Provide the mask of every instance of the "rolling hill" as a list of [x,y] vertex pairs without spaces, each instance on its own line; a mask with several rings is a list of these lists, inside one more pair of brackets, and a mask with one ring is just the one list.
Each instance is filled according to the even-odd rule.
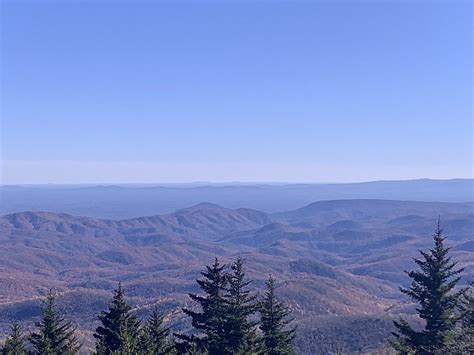
[[[381,345],[391,329],[390,319],[407,310],[407,300],[400,297],[397,286],[408,282],[402,270],[411,268],[418,249],[429,247],[436,220],[440,215],[451,245],[453,257],[466,267],[464,283],[474,275],[474,254],[472,248],[474,216],[472,203],[423,202],[382,200],[337,200],[315,202],[298,209],[272,214],[245,208],[229,209],[210,203],[202,203],[167,214],[124,219],[98,219],[51,212],[18,212],[0,217],[0,334],[5,334],[9,322],[14,319],[25,321],[29,326],[38,315],[40,298],[51,288],[59,292],[61,305],[79,326],[87,345],[91,341],[89,336],[96,323],[96,314],[104,308],[112,290],[120,279],[137,313],[146,314],[155,303],[174,317],[168,319],[176,327],[183,330],[190,325],[180,312],[180,307],[190,302],[185,293],[196,289],[195,280],[201,270],[217,256],[228,263],[239,254],[245,259],[249,275],[256,289],[261,288],[266,277],[271,274],[278,278],[280,295],[291,306],[300,328],[297,344],[301,352],[311,350],[311,338],[318,339],[325,337],[335,346],[339,343],[352,350],[370,349]],[[378,333],[354,343],[349,342],[349,331],[364,333],[374,322],[379,325]],[[338,321],[342,322],[341,331],[334,330]]]

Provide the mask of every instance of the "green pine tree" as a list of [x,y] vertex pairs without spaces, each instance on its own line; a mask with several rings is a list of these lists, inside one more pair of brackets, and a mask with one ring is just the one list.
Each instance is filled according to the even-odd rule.
[[293,354],[294,352],[292,343],[295,337],[295,327],[288,328],[293,319],[288,318],[291,312],[288,307],[279,301],[276,297],[275,292],[276,288],[274,279],[271,276],[266,282],[266,290],[259,306],[259,311],[261,316],[260,323],[260,328],[263,334],[261,340],[263,347],[262,354],[269,355],[274,355]]
[[97,340],[96,345],[96,353],[108,355],[113,354],[119,354],[123,355],[134,354],[139,350],[140,322],[138,318],[131,313],[131,308],[127,303],[124,297],[124,290],[119,282],[118,288],[114,291],[114,295],[107,311],[102,311],[99,316],[101,325],[97,327],[94,336]]
[[126,324],[121,324],[119,333],[120,337],[120,346],[117,350],[113,351],[113,355],[135,355],[139,353],[141,349],[139,347],[139,334],[134,334]]
[[462,354],[474,354],[474,284],[471,284],[469,288],[463,296],[461,306],[461,313],[462,317],[459,332],[454,344],[454,352]]
[[229,353],[227,350],[227,341],[225,332],[226,312],[226,301],[224,295],[227,282],[227,278],[224,271],[225,265],[221,265],[216,257],[213,266],[206,266],[206,272],[202,272],[203,279],[196,280],[201,289],[204,291],[204,295],[189,294],[190,298],[199,304],[202,311],[198,312],[184,307],[183,312],[187,315],[191,317],[192,325],[200,334],[189,336],[181,334],[176,334],[177,338],[184,342],[177,344],[177,349],[181,352],[191,349],[197,349],[201,352],[207,352],[211,355],[225,355]]
[[10,333],[5,342],[1,353],[4,355],[26,355],[27,353],[25,348],[23,332],[20,325],[15,321],[10,327]]
[[[200,339],[194,336],[188,336],[181,334],[175,334],[174,347],[177,354],[182,355],[186,354],[187,355],[199,355],[208,354],[202,342],[200,342]],[[178,339],[181,341],[176,341]]]
[[141,352],[148,354],[155,354],[159,355],[170,354],[174,354],[174,346],[170,343],[169,338],[169,328],[163,327],[164,316],[159,312],[158,308],[155,307],[152,313],[147,320],[146,325],[142,328],[141,344],[140,346]]
[[256,326],[258,322],[251,320],[252,315],[256,312],[256,302],[257,296],[251,294],[247,287],[252,282],[245,279],[245,273],[242,259],[239,257],[231,266],[231,273],[227,273],[226,302],[226,329],[225,329],[228,351],[233,354],[249,354],[257,352],[257,345]]
[[36,323],[37,331],[31,334],[30,341],[32,343],[35,353],[43,355],[69,355],[78,353],[81,347],[75,334],[75,327],[73,327],[71,322],[65,320],[57,308],[55,302],[55,296],[51,290],[47,296],[42,309],[42,317],[40,321]]
[[95,355],[105,355],[106,353],[106,348],[103,340],[101,339],[100,339],[96,341],[96,348]]
[[391,341],[392,346],[401,353],[422,355],[447,353],[455,337],[456,325],[460,318],[458,310],[460,299],[465,290],[454,292],[453,290],[460,279],[459,275],[464,269],[456,269],[456,263],[448,256],[449,248],[445,247],[441,227],[438,219],[438,225],[434,235],[434,248],[426,252],[420,251],[422,258],[413,260],[419,266],[419,270],[407,272],[412,281],[411,286],[407,289],[401,287],[401,291],[419,304],[419,308],[416,310],[419,316],[425,323],[424,329],[418,331],[412,328],[408,322],[403,319],[394,322],[397,331],[393,333],[394,337]]

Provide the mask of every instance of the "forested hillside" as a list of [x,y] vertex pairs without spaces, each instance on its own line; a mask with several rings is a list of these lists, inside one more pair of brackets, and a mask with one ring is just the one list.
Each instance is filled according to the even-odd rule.
[[290,310],[298,330],[293,344],[300,353],[344,349],[349,352],[370,351],[387,345],[386,339],[395,329],[392,322],[402,315],[416,324],[413,305],[398,289],[400,285],[406,287],[411,282],[403,272],[417,267],[413,261],[418,249],[430,248],[436,219],[440,215],[452,257],[464,268],[459,285],[464,287],[473,274],[474,260],[471,247],[474,216],[471,203],[439,203],[375,200],[321,201],[286,213],[270,214],[246,208],[228,209],[207,202],[169,214],[122,220],[107,220],[43,212],[23,212],[0,217],[0,241],[3,247],[0,251],[0,332],[6,337],[12,321],[18,321],[30,332],[41,313],[41,300],[51,289],[56,296],[55,300],[65,317],[78,327],[76,333],[86,350],[94,348],[93,333],[99,323],[97,315],[107,307],[112,293],[120,280],[133,315],[145,320],[157,306],[164,316],[163,323],[175,332],[188,332],[191,326],[189,319],[180,309],[194,306],[187,293],[200,294],[196,282],[204,265],[218,257],[221,263],[229,265],[239,256],[243,258],[248,279],[254,281],[248,286],[251,293],[262,296],[269,274],[276,279],[278,297]]

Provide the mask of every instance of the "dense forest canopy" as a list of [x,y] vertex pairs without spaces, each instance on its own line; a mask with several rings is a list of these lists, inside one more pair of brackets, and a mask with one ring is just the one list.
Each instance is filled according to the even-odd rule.
[[[297,352],[294,344],[297,328],[292,324],[291,309],[279,300],[277,281],[269,275],[262,293],[254,293],[248,288],[252,281],[247,278],[243,259],[239,257],[228,267],[217,259],[203,271],[200,278],[196,280],[201,292],[188,294],[194,304],[189,308],[183,308],[182,312],[191,319],[192,331],[185,333],[175,332],[164,325],[164,315],[156,307],[146,320],[137,317],[125,297],[125,291],[120,282],[107,309],[98,314],[100,324],[93,335],[96,340],[95,354],[103,355],[122,354],[207,354],[211,355],[242,354],[283,355]],[[467,354],[474,351],[473,332],[473,298],[472,287],[457,287],[464,269],[456,267],[456,262],[452,261],[439,222],[433,238],[434,247],[426,251],[420,251],[421,258],[415,259],[418,269],[406,273],[412,281],[408,288],[401,288],[401,292],[409,296],[419,306],[415,309],[423,323],[414,327],[405,318],[394,322],[396,330],[387,341],[397,353],[421,355],[451,353]],[[56,295],[51,291],[44,301],[40,320],[36,324],[36,330],[26,336],[20,324],[13,323],[9,334],[3,345],[2,353],[6,355],[18,355],[28,353],[54,355],[79,353],[81,346],[72,320],[66,320],[55,303]],[[344,350],[335,346],[332,351],[340,354]]]

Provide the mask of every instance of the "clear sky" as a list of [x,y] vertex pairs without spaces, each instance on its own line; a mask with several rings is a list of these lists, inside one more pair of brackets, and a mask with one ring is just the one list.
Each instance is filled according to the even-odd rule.
[[2,108],[1,115],[2,183],[179,182],[202,181],[352,181],[388,179],[471,177],[473,152],[472,69],[472,1],[239,1],[178,1],[21,1],[3,0],[2,5]]

